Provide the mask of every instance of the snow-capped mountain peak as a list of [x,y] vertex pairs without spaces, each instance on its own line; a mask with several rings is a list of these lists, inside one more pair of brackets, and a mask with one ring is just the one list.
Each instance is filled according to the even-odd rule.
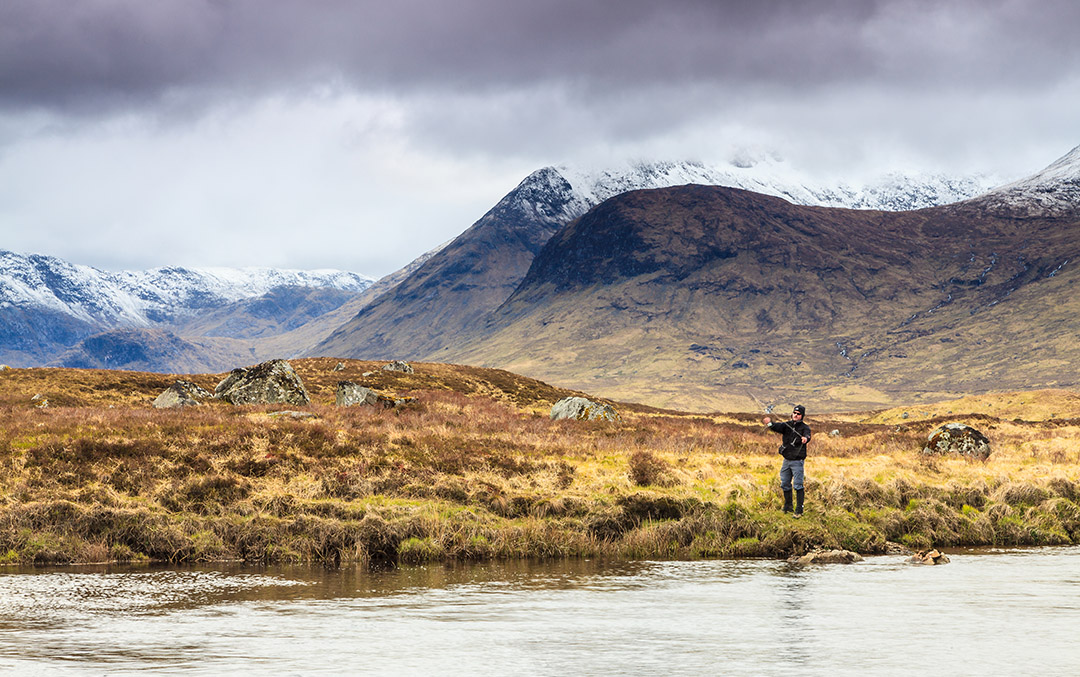
[[[539,170],[521,182],[516,198],[536,209],[542,196],[545,207],[556,203],[562,207],[551,218],[567,222],[607,199],[626,191],[692,184],[727,186],[780,197],[794,203],[804,205],[897,211],[917,209],[960,201],[984,193],[997,182],[986,176],[954,177],[938,174],[886,174],[874,181],[858,185],[843,183],[827,186],[814,183],[774,157],[740,159],[716,165],[687,161],[631,162],[624,165],[597,170],[576,166],[562,165]],[[552,191],[561,192],[558,200],[552,201]]]
[[1034,175],[992,190],[978,200],[990,208],[1003,209],[1019,215],[1032,216],[1058,216],[1080,212],[1080,145]]

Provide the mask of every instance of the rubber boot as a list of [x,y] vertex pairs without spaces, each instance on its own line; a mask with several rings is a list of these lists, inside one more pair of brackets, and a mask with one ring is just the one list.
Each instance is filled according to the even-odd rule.
[[786,513],[790,513],[792,510],[792,490],[783,490],[784,499],[783,512]]
[[796,489],[796,504],[794,514],[795,517],[801,517],[803,513],[804,497],[804,489]]

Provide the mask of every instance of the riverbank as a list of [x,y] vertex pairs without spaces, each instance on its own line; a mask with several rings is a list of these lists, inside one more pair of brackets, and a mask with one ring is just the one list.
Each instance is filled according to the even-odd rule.
[[[1071,418],[1029,421],[963,412],[896,423],[880,412],[823,419],[810,414],[808,422],[816,432],[807,466],[807,514],[801,521],[780,513],[775,436],[762,430],[755,415],[690,415],[624,406],[620,422],[550,421],[546,412],[563,391],[500,371],[440,366],[421,376],[376,374],[367,378],[387,394],[416,398],[398,409],[332,406],[332,383],[368,372],[372,363],[348,363],[344,374],[315,359],[294,363],[312,393],[313,404],[297,409],[304,417],[273,415],[284,407],[237,407],[218,403],[174,411],[148,407],[169,376],[71,370],[14,370],[0,374],[1,400],[0,561],[13,564],[159,560],[189,562],[235,559],[265,562],[387,563],[456,560],[595,557],[618,558],[786,557],[820,547],[880,554],[890,540],[912,548],[1080,543],[1080,421]],[[990,437],[994,453],[985,462],[920,454],[926,436],[944,420],[968,421]],[[34,378],[51,405],[40,408],[13,385]],[[218,376],[186,377],[212,390]],[[102,392],[122,393],[111,406]]]

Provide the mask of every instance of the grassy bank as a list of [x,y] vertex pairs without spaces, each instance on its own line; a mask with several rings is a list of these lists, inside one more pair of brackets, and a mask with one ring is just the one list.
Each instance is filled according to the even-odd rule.
[[[1080,543],[1080,420],[1060,417],[1030,421],[957,411],[915,420],[882,414],[807,419],[816,432],[807,466],[807,517],[797,522],[779,512],[777,437],[761,430],[754,415],[685,415],[631,407],[618,423],[549,421],[546,411],[566,392],[503,372],[432,365],[415,375],[369,374],[374,364],[348,362],[345,372],[333,372],[331,361],[295,361],[314,399],[302,419],[271,415],[281,407],[236,407],[220,404],[162,412],[148,404],[172,379],[156,375],[68,370],[16,370],[0,373],[0,562],[39,564],[120,560],[208,561],[422,562],[449,559],[587,557],[672,558],[792,555],[819,546],[877,553],[891,540],[916,549],[937,546]],[[990,436],[994,451],[987,462],[919,454],[928,432],[945,420],[966,420]],[[333,407],[331,385],[340,379],[368,381],[388,394],[415,396],[415,403],[399,409]],[[211,390],[217,377],[193,378]]]

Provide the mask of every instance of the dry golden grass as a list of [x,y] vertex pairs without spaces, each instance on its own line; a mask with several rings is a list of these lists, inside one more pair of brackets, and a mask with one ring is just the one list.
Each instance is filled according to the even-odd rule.
[[[808,462],[807,517],[797,522],[779,513],[776,436],[763,431],[755,414],[690,415],[624,406],[622,422],[550,421],[546,411],[567,392],[504,372],[446,365],[417,365],[417,375],[381,372],[381,363],[346,362],[344,371],[333,371],[336,359],[294,362],[313,397],[309,420],[269,416],[277,407],[236,407],[218,404],[180,410],[155,411],[148,404],[175,376],[72,370],[11,370],[0,375],[0,561],[43,563],[116,559],[405,562],[478,558],[783,556],[822,546],[881,553],[887,540],[914,547],[993,544],[1074,543],[1080,534],[1080,421],[1018,416],[1002,418],[979,412],[961,416],[955,402],[942,418],[892,420],[882,415],[808,420],[816,432]],[[993,442],[993,455],[985,462],[920,454],[926,436],[943,421],[959,417],[981,429]],[[331,404],[337,380],[358,380],[391,395],[412,395],[416,403],[400,409],[338,408]],[[1043,393],[1002,395],[1042,411]],[[212,390],[218,376],[186,377]],[[50,405],[40,409],[30,398],[44,392]],[[1055,409],[1072,394],[1048,394]]]

